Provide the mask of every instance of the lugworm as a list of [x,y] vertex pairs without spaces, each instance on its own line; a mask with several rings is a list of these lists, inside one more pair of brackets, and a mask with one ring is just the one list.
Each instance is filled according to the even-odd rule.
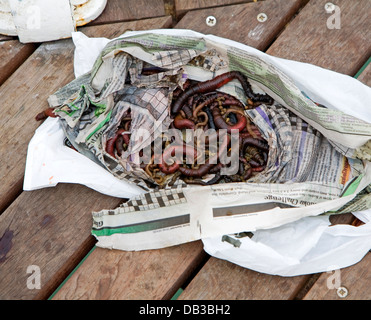
[[35,121],[40,121],[46,119],[47,117],[51,117],[55,118],[59,116],[54,113],[54,108],[50,108],[50,107],[37,114],[35,118],[37,120]]
[[235,79],[239,80],[242,86],[247,97],[253,101],[262,101],[268,104],[273,103],[273,99],[267,95],[255,94],[253,93],[250,85],[243,74],[237,71],[231,71],[220,75],[208,81],[200,82],[186,90],[181,93],[178,98],[174,103],[171,111],[173,115],[177,114],[182,107],[186,100],[192,95],[198,93],[204,93],[212,91],[217,89],[221,87],[227,83]]
[[192,168],[183,167],[179,167],[179,171],[181,171],[183,175],[190,177],[197,177],[199,178],[207,174],[210,170],[212,168],[216,165],[216,161],[220,156],[224,149],[225,150],[226,150],[229,144],[231,139],[229,135],[227,133],[224,138],[223,142],[220,144],[218,153],[208,159],[207,159],[205,163],[200,165],[200,167],[196,169]]
[[[130,138],[129,134],[125,133],[126,132],[125,129],[121,128],[116,132],[115,136],[107,140],[106,145],[106,152],[112,156],[113,157],[115,157],[115,155],[114,151],[118,137],[121,136],[123,137],[123,142],[127,144],[128,146],[130,139]],[[118,149],[120,149],[119,152],[121,151],[122,152],[121,148]]]
[[215,107],[214,109],[213,107],[212,113],[214,121],[216,127],[220,129],[226,129],[229,134],[231,130],[236,129],[240,131],[240,132],[246,127],[247,121],[246,117],[245,116],[241,114],[237,114],[237,118],[238,122],[236,124],[232,125],[227,124],[221,115],[220,112],[219,108]]
[[175,159],[179,161],[174,161],[172,164],[168,165],[169,158],[180,152],[183,154],[181,155],[186,155],[195,159],[197,158],[197,151],[192,147],[184,145],[170,145],[169,147],[164,150],[160,163],[158,164],[161,171],[166,174],[171,174],[176,172],[180,167],[179,159]]
[[193,129],[195,128],[195,124],[192,120],[188,119],[184,119],[181,115],[182,114],[178,114],[174,119],[173,124],[174,122],[174,127],[178,129]]

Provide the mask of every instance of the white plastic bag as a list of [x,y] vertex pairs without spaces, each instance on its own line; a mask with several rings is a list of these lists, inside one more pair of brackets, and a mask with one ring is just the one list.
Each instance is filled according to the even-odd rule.
[[[307,217],[274,229],[256,231],[252,238],[247,237],[239,238],[231,236],[239,245],[235,246],[221,236],[203,239],[204,249],[211,255],[259,272],[284,276],[291,276],[328,271],[349,266],[361,260],[371,248],[371,210],[354,214],[366,224],[359,227],[344,225],[329,226],[329,216]],[[48,143],[47,134],[48,130],[60,138],[61,129],[56,126],[53,119],[45,122],[36,132],[30,144],[27,162],[24,189],[30,190],[48,186],[50,174],[54,177],[53,183],[61,182],[82,183],[100,192],[126,198],[142,193],[141,189],[118,180],[93,163],[89,164],[90,160],[81,158],[79,154],[62,147],[58,148],[59,152],[55,153],[55,144]],[[337,109],[371,123],[371,112],[362,101],[371,101],[371,89],[350,77],[312,65],[269,56],[257,50],[229,40],[210,35],[205,36],[189,30],[171,30],[152,30],[150,32],[205,37],[251,51],[272,62],[293,79],[298,88],[306,92],[312,99],[329,107]],[[89,71],[96,58],[109,40],[100,38],[88,38],[81,33],[73,33],[73,40],[76,46],[75,55],[75,76],[77,77]],[[94,172],[94,179],[87,181],[85,176],[78,170],[72,174],[68,174],[69,168],[58,163],[57,158],[73,161],[86,168],[86,172]],[[40,175],[42,167],[41,163],[47,160],[50,165],[48,174]],[[33,148],[43,145],[36,156]],[[142,32],[129,32],[129,36]],[[354,99],[354,91],[358,98]]]
[[[367,223],[358,227],[347,225],[338,225],[330,226],[327,216],[318,216],[314,217],[306,217],[295,222],[273,229],[256,231],[251,239],[249,237],[239,238],[240,246],[236,247],[218,237],[203,240],[204,250],[214,257],[227,260],[243,267],[263,273],[284,276],[293,276],[330,271],[350,266],[361,260],[371,247],[371,224]],[[371,219],[371,211],[362,213]]]

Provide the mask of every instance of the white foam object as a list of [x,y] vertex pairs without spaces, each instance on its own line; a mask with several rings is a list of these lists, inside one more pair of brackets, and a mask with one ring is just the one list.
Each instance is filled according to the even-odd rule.
[[21,1],[17,0],[0,0],[0,34],[11,36],[18,36],[21,43],[51,41],[71,37],[71,33],[75,31],[77,27],[87,24],[98,17],[103,12],[108,0],[25,0]]

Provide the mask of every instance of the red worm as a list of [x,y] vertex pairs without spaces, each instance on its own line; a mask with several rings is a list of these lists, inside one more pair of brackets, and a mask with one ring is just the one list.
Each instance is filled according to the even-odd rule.
[[265,166],[253,167],[250,169],[254,172],[260,172],[264,170],[266,166],[264,165]]
[[230,94],[224,92],[216,91],[213,91],[202,94],[199,94],[198,96],[198,100],[208,98],[214,96],[215,98],[213,99],[222,98],[224,99],[220,99],[220,102],[230,105],[236,105],[243,109],[244,109],[244,104],[234,96]]
[[221,170],[222,167],[223,169],[224,165],[224,163],[223,165],[220,161],[219,163],[215,165],[212,169],[209,170],[210,173],[216,173]]
[[195,128],[195,124],[192,120],[188,119],[184,119],[179,113],[175,118],[173,124],[174,122],[174,127],[178,129],[193,129]]
[[222,143],[219,148],[218,154],[206,160],[206,163],[201,165],[198,169],[195,169],[183,167],[179,167],[179,171],[184,175],[190,177],[197,177],[199,178],[207,174],[212,168],[216,166],[217,165],[213,163],[219,158],[222,151],[222,150],[226,149],[228,145],[230,142],[230,136],[226,135]]
[[241,142],[241,145],[240,150],[243,151],[248,145],[253,146],[257,148],[266,152],[270,151],[269,150],[269,148],[268,144],[261,140],[255,138],[249,137],[245,137],[247,138],[242,138],[240,142]]
[[239,156],[239,159],[241,163],[246,164],[247,164],[247,160],[242,156]]
[[[115,157],[114,148],[118,146],[117,145],[116,142],[119,136],[121,136],[123,137],[123,141],[128,145],[130,140],[130,138],[129,134],[125,133],[127,134],[123,133],[126,132],[125,129],[120,129],[116,132],[115,136],[107,140],[106,145],[106,152],[109,154],[113,157]],[[120,147],[118,148],[118,152],[119,154],[121,150],[122,151]]]
[[48,108],[37,114],[35,118],[37,122],[38,121],[43,120],[47,118],[48,117],[58,117],[54,112],[54,108]]
[[[224,106],[239,106],[240,108],[240,105],[236,103],[236,101],[235,100],[227,99],[223,101],[220,103]],[[244,108],[243,105],[242,107]]]
[[116,136],[112,138],[107,140],[106,145],[106,152],[113,157],[115,157],[114,150],[115,143],[117,138],[117,136]]
[[210,80],[203,82],[198,83],[186,90],[181,93],[178,98],[175,102],[172,108],[172,114],[178,113],[182,107],[185,101],[191,96],[197,93],[203,93],[212,91],[221,87],[232,80],[236,78],[236,72],[232,71],[233,72],[228,72],[220,75]]
[[123,148],[124,138],[122,135],[119,135],[116,140],[115,142],[115,146],[117,151],[118,156],[121,156],[124,150]]
[[171,165],[168,165],[167,162],[168,161],[170,157],[174,156],[177,151],[181,151],[182,153],[194,158],[195,160],[197,157],[197,151],[192,147],[184,145],[172,145],[174,146],[170,146],[164,150],[161,161],[159,164],[159,168],[163,173],[167,174],[171,174],[177,171],[180,167],[179,163],[178,161],[174,161]]
[[214,164],[212,164],[207,161],[206,163],[201,165],[198,169],[195,169],[183,167],[179,167],[179,171],[186,176],[191,177],[201,177],[207,174],[210,170],[212,168],[216,165]]
[[243,178],[245,181],[249,179],[252,175],[253,169],[250,167],[248,167],[245,172],[243,176]]
[[122,133],[123,140],[124,138],[124,143],[128,146],[130,142],[130,135],[127,133],[123,134]]
[[249,160],[249,164],[252,166],[250,167],[257,168],[261,166],[264,165],[264,161],[262,164],[261,162],[256,160],[256,159],[253,158]]
[[218,97],[223,97],[226,99],[221,103],[224,105],[236,105],[242,108],[244,108],[244,106],[242,102],[232,95],[222,92],[218,92]]
[[194,108],[193,113],[193,118],[196,119],[197,119],[197,115],[200,110],[201,110],[207,105],[214,101],[219,96],[216,94],[215,94],[208,96],[205,100],[196,107]]
[[264,165],[266,162],[265,158],[264,160],[264,155],[263,157],[260,153],[256,153],[251,160],[254,160],[261,165]]
[[194,94],[199,93],[204,93],[212,91],[217,89],[221,87],[227,83],[235,79],[239,80],[245,92],[246,96],[250,99],[254,101],[263,101],[267,103],[273,102],[272,98],[267,95],[253,94],[252,90],[250,85],[243,74],[237,71],[231,71],[220,75],[210,80],[204,82],[200,82],[186,90],[181,93],[178,98],[175,102],[172,108],[172,114],[174,115],[178,113],[187,99]]
[[[252,132],[256,135],[256,139],[263,140],[265,139],[261,136],[260,130],[253,126],[252,126]],[[242,132],[240,132],[240,138],[252,137],[252,136],[249,132],[245,132],[247,130],[245,130]]]
[[192,112],[191,108],[189,104],[184,104],[182,109],[186,115],[188,117],[186,118],[191,118],[192,116]]
[[128,133],[122,134],[124,133],[119,133],[117,138],[115,142],[115,145],[117,152],[118,155],[121,156],[124,150],[124,146],[123,145],[125,142],[126,146],[128,146],[130,141],[130,136]]
[[228,125],[223,118],[220,113],[219,108],[215,107],[214,107],[212,111],[213,116],[214,120],[215,126],[220,129],[227,129],[227,132],[230,133],[232,129],[238,129],[240,133],[246,126],[247,122],[247,121],[246,117],[241,114],[237,114],[237,118],[238,122],[236,124],[232,125]]

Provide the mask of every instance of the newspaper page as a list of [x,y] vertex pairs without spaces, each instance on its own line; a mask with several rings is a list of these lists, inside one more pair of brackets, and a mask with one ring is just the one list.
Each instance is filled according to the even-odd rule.
[[[101,165],[117,177],[139,185],[148,192],[128,200],[117,209],[94,212],[92,234],[98,238],[98,246],[128,250],[138,250],[159,248],[217,235],[271,228],[311,215],[338,213],[370,207],[368,187],[371,181],[369,142],[371,135],[371,124],[351,116],[315,103],[296,87],[293,81],[271,63],[239,48],[202,38],[170,35],[150,32],[111,40],[102,51],[91,71],[62,88],[49,98],[49,103],[61,119],[66,136],[77,150]],[[191,185],[174,174],[165,177],[148,172],[138,161],[144,149],[153,147],[154,140],[166,141],[166,132],[170,131],[173,121],[170,110],[177,88],[185,90],[187,80],[205,81],[229,71],[239,71],[246,76],[255,92],[274,98],[273,104],[262,104],[244,111],[244,115],[254,124],[269,147],[265,167],[257,174],[244,181],[233,175],[216,184],[207,185],[213,178],[212,174],[205,177],[201,186]],[[131,123],[121,134],[128,134],[127,149],[120,155],[108,152],[108,146],[116,134],[122,119],[129,119]],[[248,99],[240,82],[232,80],[217,90],[231,95],[246,104]],[[147,75],[142,72],[151,68],[157,71]],[[188,140],[183,131],[180,139]],[[147,163],[154,159],[146,158]]]

